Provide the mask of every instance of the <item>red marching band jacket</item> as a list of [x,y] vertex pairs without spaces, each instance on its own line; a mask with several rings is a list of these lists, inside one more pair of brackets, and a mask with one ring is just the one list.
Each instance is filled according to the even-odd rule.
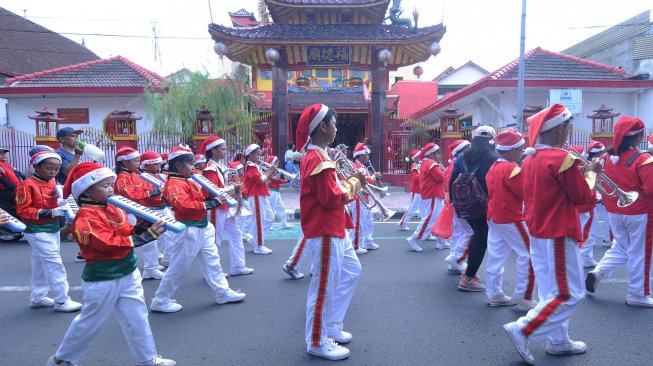
[[523,221],[523,176],[520,168],[517,164],[500,159],[495,162],[490,168],[486,176],[486,180],[488,191],[488,203],[487,220],[491,220],[497,224],[509,224]]
[[115,194],[122,196],[142,205],[152,208],[161,208],[165,206],[160,195],[152,197],[149,196],[149,192],[155,188],[146,181],[142,179],[137,172],[120,171],[117,176],[114,186]]
[[555,148],[538,149],[536,155],[527,157],[522,167],[525,210],[525,219],[531,235],[538,238],[551,239],[563,237],[570,237],[580,243],[583,239],[579,217],[576,207],[593,202],[593,196],[591,191],[578,167],[580,163],[575,157],[564,150]]
[[445,197],[444,178],[444,173],[439,164],[431,159],[426,158],[421,161],[420,178],[421,199],[443,198]]
[[409,192],[417,194],[421,194],[420,183],[419,179],[420,179],[419,175],[420,171],[418,165],[414,163],[411,164],[410,173],[410,179]]
[[300,218],[304,235],[307,239],[325,236],[343,238],[345,237],[345,228],[352,228],[353,224],[350,217],[346,214],[345,205],[353,199],[357,190],[360,186],[360,182],[354,178],[343,181],[339,181],[336,175],[335,164],[322,149],[310,145],[299,170],[303,180],[300,187],[300,207],[302,214]]
[[71,226],[71,232],[75,238],[80,247],[82,256],[89,263],[107,260],[116,260],[125,258],[133,248],[134,244],[130,236],[134,234],[133,227],[127,220],[127,213],[123,210],[110,205],[101,205],[82,205],[79,210]]
[[[375,184],[376,178],[374,177],[369,175],[369,172],[366,166],[356,160],[352,162],[354,167],[358,170],[359,170],[365,173],[367,183],[371,184]],[[370,199],[368,196],[364,196],[366,197],[366,202],[370,203]],[[358,195],[357,197],[356,195],[355,200],[359,200],[359,199]]]
[[[607,211],[613,213],[628,215],[645,214],[653,214],[653,156],[648,153],[643,153],[635,158],[632,164],[626,168],[626,163],[637,153],[637,149],[630,149],[620,154],[618,163],[614,164],[610,159],[606,159],[604,171],[607,176],[621,189],[627,192],[631,191],[635,191],[639,193],[638,199],[632,204],[627,207],[622,208],[617,206],[617,197],[611,197],[603,196],[603,200]],[[602,184],[609,193],[612,189]]]
[[288,183],[288,181],[283,178],[272,178],[271,176],[269,183],[269,189],[272,190],[279,191],[281,185],[284,184]]
[[179,221],[202,221],[206,219],[207,215],[207,209],[205,203],[208,194],[197,184],[185,178],[177,173],[170,173],[163,190],[163,196],[166,201],[170,203],[174,213],[175,219]]
[[[227,168],[221,165],[221,164],[210,159],[207,163],[203,171],[202,170],[202,175],[221,188],[225,188],[226,184],[224,180],[225,178],[223,173]],[[217,207],[217,209],[222,210],[229,210],[229,206],[225,204]]]
[[55,180],[53,179],[46,181],[35,175],[22,182],[16,189],[16,194],[17,214],[22,222],[37,225],[44,225],[56,220],[52,217],[39,219],[38,215],[41,210],[58,208],[57,197],[55,190]]
[[268,196],[270,195],[268,187],[258,166],[255,162],[248,161],[245,167],[245,173],[243,181],[243,197],[260,196]]

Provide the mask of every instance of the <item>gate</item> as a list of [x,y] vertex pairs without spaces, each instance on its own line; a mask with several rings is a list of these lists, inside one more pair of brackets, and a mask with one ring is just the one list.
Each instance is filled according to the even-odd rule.
[[426,143],[431,142],[440,143],[440,127],[432,127],[421,121],[405,118],[396,118],[389,114],[384,114],[384,124],[386,132],[385,154],[386,172],[392,174],[409,174],[410,163],[405,160],[409,153],[414,149],[421,149]]

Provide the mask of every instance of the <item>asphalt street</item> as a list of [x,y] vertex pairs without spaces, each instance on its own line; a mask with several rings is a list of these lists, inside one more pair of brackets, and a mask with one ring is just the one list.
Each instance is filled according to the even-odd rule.
[[[500,326],[526,313],[519,307],[489,308],[484,293],[464,293],[457,290],[457,276],[448,272],[444,260],[449,251],[433,249],[432,242],[425,242],[423,253],[411,252],[404,239],[409,233],[397,231],[396,221],[376,224],[375,237],[381,248],[360,257],[363,273],[345,322],[345,329],[353,333],[354,339],[349,345],[351,358],[337,363],[343,365],[519,365],[521,360]],[[217,305],[197,266],[193,267],[174,296],[184,307],[181,312],[172,314],[151,313],[149,318],[159,353],[184,365],[318,365],[334,363],[312,357],[305,352],[304,333],[306,293],[309,281],[307,260],[302,269],[308,277],[294,282],[280,269],[296,241],[298,233],[296,229],[273,232],[268,243],[274,253],[266,256],[254,255],[250,246],[246,245],[248,266],[255,268],[255,274],[228,278],[231,287],[248,293],[245,302],[236,304]],[[624,304],[626,289],[625,271],[622,267],[612,280],[601,283],[595,296],[589,296],[571,320],[570,335],[573,339],[585,341],[590,349],[585,355],[566,357],[549,356],[544,351],[544,344],[531,344],[531,351],[540,365],[651,365],[651,326],[653,322],[653,310],[629,307]],[[30,248],[25,241],[0,245],[0,326],[3,334],[0,350],[0,365],[43,365],[58,347],[75,314],[56,313],[51,309],[29,309]],[[117,321],[112,316],[94,343],[84,365],[130,365],[134,363]],[[74,300],[82,301],[80,286],[83,263],[74,263],[77,246],[74,242],[63,242],[62,255]],[[514,286],[514,261],[510,261],[505,274],[504,291],[510,295]],[[158,286],[158,281],[145,281],[144,286],[147,306]],[[594,257],[599,260],[606,248],[596,248]],[[228,264],[228,250],[222,250],[222,264]],[[479,273],[482,280],[485,276],[483,268]]]

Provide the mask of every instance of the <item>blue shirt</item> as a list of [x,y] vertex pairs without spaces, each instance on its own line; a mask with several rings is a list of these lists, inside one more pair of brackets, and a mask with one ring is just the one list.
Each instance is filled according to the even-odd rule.
[[58,184],[64,184],[66,180],[67,176],[64,172],[66,168],[71,162],[74,156],[74,153],[71,153],[62,148],[59,148],[54,151],[61,156],[62,162],[61,167],[59,172],[55,178]]

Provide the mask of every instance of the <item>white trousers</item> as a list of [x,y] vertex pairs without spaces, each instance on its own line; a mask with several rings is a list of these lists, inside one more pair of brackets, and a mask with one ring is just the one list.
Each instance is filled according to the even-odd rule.
[[373,213],[358,199],[356,199],[350,203],[350,208],[352,213],[352,217],[355,227],[349,230],[349,235],[351,238],[354,249],[356,250],[360,247],[369,248],[373,242],[373,234],[374,228]]
[[450,239],[450,254],[454,259],[455,257],[460,265],[466,260],[469,250],[470,243],[473,235],[473,231],[467,220],[459,218],[454,213],[453,220],[452,236]]
[[93,341],[99,333],[111,314],[115,315],[121,327],[128,346],[132,354],[138,363],[145,363],[152,360],[157,356],[157,352],[148,319],[148,312],[145,302],[140,272],[137,268],[130,274],[114,280],[95,282],[81,282],[84,293],[82,312],[74,318],[59,348],[55,354],[55,358],[76,364],[81,363],[91,347]]
[[[170,254],[172,250],[171,247],[175,242],[171,239],[175,234],[169,231],[165,231],[157,240],[158,242],[163,248],[163,254],[162,261],[168,263],[170,262]],[[164,215],[170,218],[174,218],[174,215],[172,211],[168,206],[162,210]]]
[[435,222],[440,214],[443,203],[443,198],[432,198],[430,199],[422,199],[420,212],[421,220],[415,231],[411,236],[411,240],[426,240],[431,235],[431,231]]
[[221,295],[226,293],[229,289],[229,285],[226,279],[220,264],[220,259],[215,241],[215,228],[210,222],[206,228],[201,228],[190,226],[183,231],[174,235],[173,239],[175,243],[172,248],[171,259],[169,267],[160,283],[159,287],[155,295],[157,302],[162,303],[168,302],[171,297],[175,292],[195,259],[197,259],[201,271],[207,283],[216,295]]
[[[143,266],[144,270],[153,270],[158,269],[159,263],[158,255],[159,257],[158,244],[156,240],[155,243],[151,243],[147,245],[144,245],[134,249],[135,253],[138,257],[143,259]],[[128,222],[133,225],[136,225],[137,221],[136,216],[132,214],[128,214]],[[165,214],[163,209],[161,210],[153,210],[156,212],[161,214]]]
[[486,294],[488,298],[495,298],[503,294],[502,286],[503,282],[504,266],[513,251],[516,253],[516,269],[517,275],[514,296],[530,300],[532,299],[535,279],[533,268],[531,264],[529,248],[530,246],[529,234],[525,224],[521,222],[506,224],[497,224],[488,220],[488,225],[489,229],[487,243],[486,272]]
[[58,231],[54,233],[26,233],[24,235],[32,249],[31,260],[31,301],[37,301],[43,297],[47,296],[50,289],[56,303],[63,303],[70,299],[68,295],[69,289],[69,285],[67,281],[67,274],[60,255],[60,235]]
[[580,249],[581,257],[583,263],[590,263],[594,261],[593,256],[593,249],[596,242],[596,236],[591,235],[592,228],[595,224],[596,211],[594,210],[590,212],[579,213],[579,217],[581,225],[581,229],[583,233],[584,242]]
[[248,199],[241,199],[241,209],[247,209],[253,214],[245,216],[237,216],[236,221],[242,233],[252,233],[254,229],[253,228],[253,221],[254,213],[250,206]]
[[399,223],[399,227],[407,227],[407,223],[412,219],[415,214],[419,209],[421,202],[421,195],[418,193],[411,193],[411,200],[409,206],[406,210]]
[[526,315],[518,319],[517,323],[525,336],[534,341],[540,341],[546,339],[553,344],[564,344],[569,341],[568,330],[569,320],[581,304],[585,297],[584,272],[581,262],[578,244],[574,239],[568,237],[552,239],[535,238],[531,236],[531,261],[533,266],[538,287],[538,294],[539,300],[537,306],[529,311]]
[[307,250],[306,249],[306,239],[302,233],[298,238],[298,239],[289,258],[287,259],[286,264],[292,269],[296,269],[300,268],[303,262],[306,257]]
[[327,340],[327,323],[343,322],[362,270],[360,263],[353,247],[345,238],[325,237],[307,239],[306,245],[312,258],[311,272],[313,275],[309,286],[307,299],[305,337],[307,345],[319,346],[325,344]]
[[270,190],[270,205],[272,209],[273,213],[273,218],[278,219],[281,224],[281,228],[282,227],[288,226],[286,214],[286,209],[282,199],[279,191]]
[[610,278],[618,266],[627,264],[628,278],[628,293],[635,296],[651,296],[650,285],[653,230],[653,215],[642,214],[638,215],[625,215],[608,213],[610,222],[616,242],[604,255],[596,268],[602,278]]
[[231,271],[234,272],[246,268],[245,253],[241,232],[234,216],[229,217],[229,212],[225,210],[215,209],[210,214],[213,219],[214,217],[215,236],[218,247],[221,247],[223,238],[225,235],[229,243]]
[[265,244],[264,241],[274,221],[274,214],[270,205],[270,199],[266,196],[252,196],[248,198],[252,211],[253,231],[248,231],[253,234],[256,245],[260,246]]
[[[609,240],[610,225],[607,212],[603,203],[597,203],[595,209],[594,213],[593,222],[590,231],[590,237],[594,238],[595,242],[602,240]],[[601,220],[603,224],[600,232],[598,223]]]

